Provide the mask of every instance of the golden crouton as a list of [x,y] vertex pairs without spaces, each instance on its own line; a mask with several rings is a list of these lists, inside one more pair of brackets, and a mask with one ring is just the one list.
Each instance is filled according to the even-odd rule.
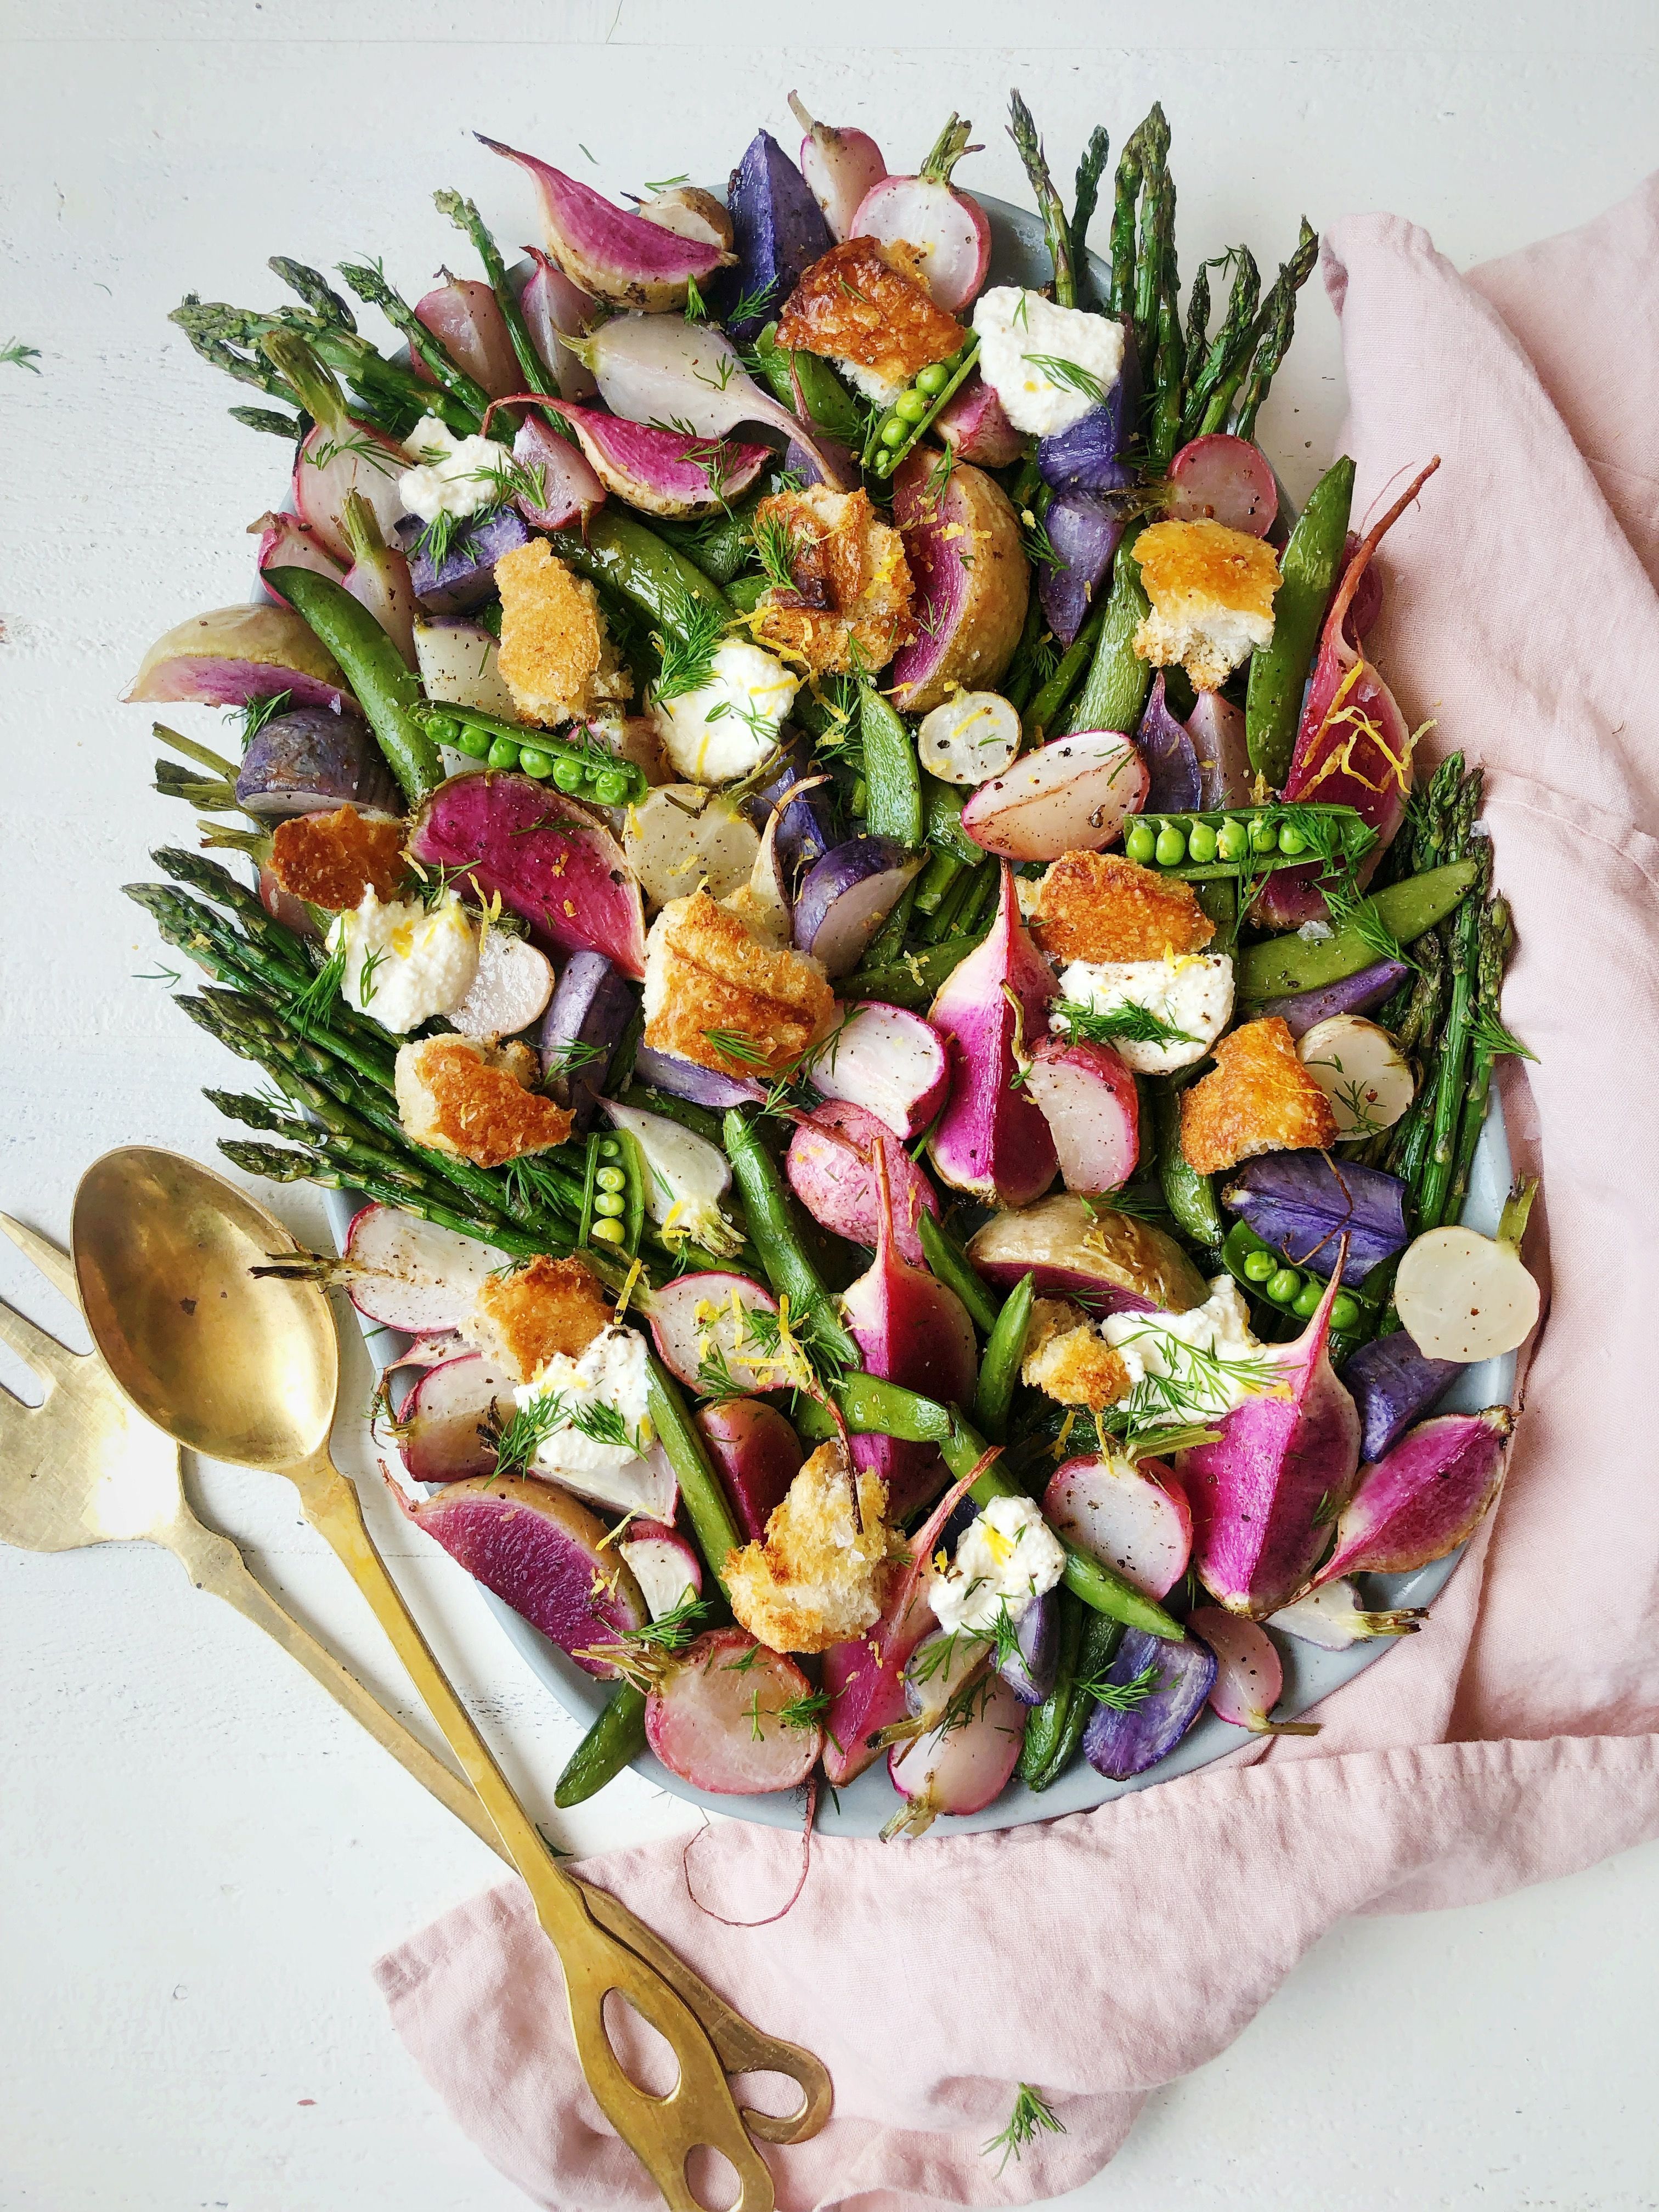
[[765,1539],[729,1554],[723,1567],[733,1615],[759,1642],[780,1652],[817,1653],[854,1637],[873,1626],[882,1613],[902,1549],[885,1522],[886,1489],[878,1474],[865,1469],[857,1474],[860,1528],[854,1520],[851,1469],[842,1443],[835,1439],[816,1450],[797,1473],[785,1498],[767,1521]]
[[1199,1174],[1212,1174],[1269,1151],[1325,1147],[1335,1142],[1339,1130],[1327,1096],[1298,1060],[1291,1031],[1282,1018],[1270,1017],[1245,1024],[1218,1041],[1214,1048],[1215,1072],[1181,1094],[1181,1146],[1188,1164]]
[[473,1312],[462,1325],[462,1335],[483,1352],[494,1372],[510,1374],[525,1383],[537,1379],[556,1353],[576,1360],[611,1322],[611,1303],[587,1267],[577,1259],[555,1260],[543,1255],[512,1273],[489,1278],[479,1290]]
[[955,355],[968,337],[963,327],[933,303],[926,288],[900,255],[865,236],[841,243],[806,270],[780,315],[775,342],[782,349],[805,351],[848,362],[872,373],[883,385],[903,387],[922,368]]
[[1058,962],[1135,962],[1199,951],[1213,936],[1216,924],[1203,912],[1192,885],[1109,853],[1083,852],[1065,854],[1048,867],[1039,887],[1035,912],[1037,939],[1044,951]]
[[1098,1412],[1127,1396],[1132,1385],[1127,1369],[1117,1350],[1105,1342],[1082,1309],[1067,1298],[1038,1298],[1033,1306],[1023,1353],[1022,1381],[1061,1403]]
[[776,495],[762,501],[756,515],[756,533],[770,532],[786,557],[793,587],[769,586],[756,609],[750,628],[757,639],[820,673],[882,669],[908,638],[913,581],[900,533],[876,515],[866,492],[838,493],[823,483],[800,491]]
[[837,1012],[834,994],[817,963],[791,949],[768,950],[737,916],[702,890],[665,904],[647,936],[643,994],[644,1041],[648,1046],[738,1078],[780,1073],[831,1027]]
[[1270,643],[1273,630],[1273,601],[1280,580],[1275,553],[1268,544],[1212,520],[1162,522],[1144,529],[1133,549],[1152,610],[1135,632],[1132,647],[1138,656],[1158,665],[1179,663],[1199,690],[1216,690],[1250,652]]
[[501,1050],[461,1036],[445,1034],[402,1046],[394,1067],[394,1088],[400,1120],[411,1141],[493,1169],[525,1155],[556,1148],[568,1138],[574,1121],[570,1110],[526,1088],[518,1071],[531,1059],[524,1048]]
[[371,887],[382,903],[398,900],[405,872],[403,853],[404,825],[398,821],[368,817],[349,804],[332,812],[297,816],[278,823],[273,833],[269,867],[280,887],[292,896],[332,912],[356,908]]
[[591,715],[629,698],[634,686],[606,630],[596,590],[553,555],[545,539],[535,538],[501,556],[494,574],[502,600],[498,667],[521,714],[547,725]]

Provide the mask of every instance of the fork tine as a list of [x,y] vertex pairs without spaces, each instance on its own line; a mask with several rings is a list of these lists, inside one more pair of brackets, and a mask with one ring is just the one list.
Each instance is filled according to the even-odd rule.
[[86,1365],[86,1356],[75,1352],[4,1301],[0,1299],[0,1342],[7,1346],[42,1377],[63,1382],[73,1380]]
[[58,1291],[79,1310],[80,1300],[73,1265],[68,1255],[46,1237],[3,1212],[0,1212],[0,1228]]

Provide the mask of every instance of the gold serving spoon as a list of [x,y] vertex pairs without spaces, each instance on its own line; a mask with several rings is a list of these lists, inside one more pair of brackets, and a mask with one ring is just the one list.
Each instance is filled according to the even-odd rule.
[[[141,1416],[99,1356],[78,1353],[0,1300],[0,1337],[36,1375],[46,1394],[40,1407],[28,1407],[0,1388],[0,1542],[52,1553],[108,1541],[149,1541],[172,1551],[198,1588],[223,1600],[279,1644],[426,1789],[505,1860],[501,1841],[471,1787],[453,1773],[252,1575],[233,1541],[204,1525],[192,1513],[180,1487],[179,1444]],[[726,2002],[608,1891],[580,1883],[590,1913],[663,1975],[702,2021],[728,2074],[775,2072],[793,2078],[803,2094],[796,2112],[781,2116],[744,2108],[750,2135],[781,2145],[805,2140],[821,2130],[833,2106],[832,2085],[822,2062],[801,2047],[764,2034]],[[76,1305],[79,1294],[70,1257],[38,1232],[1,1213],[0,1227],[58,1292]]]
[[[369,1601],[521,1875],[563,1967],[573,2032],[587,2082],[611,2124],[641,2159],[674,2212],[702,2212],[686,2178],[687,2159],[700,2146],[720,2151],[740,2178],[734,2212],[773,2212],[773,2179],[750,2137],[709,2038],[665,1978],[591,1917],[581,1888],[558,1867],[436,1662],[368,1534],[355,1491],[333,1466],[328,1443],[338,1391],[338,1344],[326,1298],[316,1283],[253,1275],[268,1257],[298,1249],[282,1225],[226,1181],[183,1157],[144,1146],[106,1153],[85,1175],[76,1196],[72,1240],[77,1279],[89,1328],[118,1380],[148,1418],[178,1441],[209,1456],[282,1473],[296,1484],[307,1516],[342,1558]],[[623,1995],[672,2046],[680,2071],[673,2089],[659,2098],[638,2088],[617,2060],[602,2014],[610,1991]]]

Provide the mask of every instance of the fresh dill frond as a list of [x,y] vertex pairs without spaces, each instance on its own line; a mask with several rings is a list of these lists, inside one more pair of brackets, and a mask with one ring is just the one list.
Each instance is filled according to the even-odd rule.
[[442,509],[425,527],[416,544],[416,554],[428,562],[434,571],[441,571],[481,519],[477,514],[461,515]]
[[328,957],[310,982],[295,999],[289,1012],[290,1024],[303,1036],[309,1036],[316,1028],[325,1024],[338,999],[345,972],[347,952],[343,933],[340,943],[329,953]]
[[564,1424],[599,1445],[638,1455],[649,1449],[648,1443],[629,1427],[618,1408],[605,1401],[594,1400],[582,1403],[572,1410]]
[[375,977],[378,969],[388,957],[383,948],[371,948],[364,953],[358,981],[358,997],[361,1005],[366,1009],[375,996],[376,988]]
[[702,1030],[704,1040],[714,1049],[724,1056],[746,1066],[764,1068],[769,1065],[769,1055],[765,1049],[741,1033],[720,1028]]
[[544,1054],[543,1065],[544,1083],[550,1077],[566,1077],[581,1068],[608,1057],[609,1049],[572,1036]]
[[1027,507],[1020,514],[1022,548],[1031,565],[1059,569],[1067,566],[1054,544],[1045,522],[1034,508]]
[[534,1462],[539,1446],[565,1425],[566,1401],[562,1393],[546,1393],[515,1411],[511,1419],[500,1427],[495,1437],[497,1475],[525,1471]]
[[1537,1057],[1489,1009],[1482,1008],[1474,1017],[1469,1031],[1474,1049],[1491,1059],[1510,1054],[1537,1063]]
[[833,1700],[830,1692],[821,1688],[798,1696],[787,1701],[779,1711],[777,1717],[783,1727],[805,1729],[817,1727],[830,1707]]
[[738,325],[767,313],[777,288],[777,280],[774,277],[757,289],[743,293],[722,319],[728,325]]
[[687,289],[684,316],[690,324],[708,321],[708,309],[695,276],[689,275],[686,281]]
[[619,1640],[633,1650],[672,1652],[684,1649],[694,1641],[714,1611],[709,1601],[689,1594],[681,1602],[659,1617],[631,1630],[623,1632]]
[[1068,1034],[1076,1041],[1115,1043],[1124,1042],[1162,1046],[1199,1042],[1164,1020],[1150,1009],[1132,1001],[1101,1012],[1081,1002],[1062,1001],[1053,1010],[1054,1021],[1064,1024]]
[[[284,690],[251,700],[243,707],[229,710],[229,718],[240,722],[244,751],[267,723],[289,711],[292,702],[292,690]],[[182,745],[182,741],[169,731],[168,741]],[[194,757],[203,757],[200,752],[190,749]]]
[[1108,392],[1099,378],[1079,364],[1062,357],[1027,352],[1020,356],[1024,361],[1039,368],[1052,383],[1085,397],[1098,404],[1104,401]]
[[1117,1711],[1130,1711],[1145,1703],[1157,1687],[1161,1678],[1158,1662],[1152,1661],[1128,1683],[1115,1683],[1105,1675],[1078,1682],[1078,1690],[1103,1705]]
[[1390,961],[1413,967],[1417,964],[1384,921],[1373,899],[1362,895],[1349,883],[1327,887],[1325,896],[1333,927],[1351,931],[1379,961]]
[[660,669],[653,691],[660,704],[704,689],[712,682],[714,656],[726,634],[725,614],[682,590],[672,601],[670,618],[661,631],[654,633],[653,640],[660,658]]
[[15,338],[0,349],[0,365],[10,365],[26,368],[39,376],[41,373],[36,364],[42,358],[41,350]]
[[1018,2164],[1026,2149],[1041,2132],[1064,2133],[1067,2130],[1037,2090],[1028,2084],[1019,2083],[1014,2106],[1008,2126],[981,2146],[981,2155],[988,2156],[1000,2148],[1003,2154],[995,2172],[1000,2176],[1012,2156]]
[[786,516],[775,513],[769,514],[757,514],[751,529],[757,560],[769,584],[780,591],[791,592],[796,588],[793,566],[796,550],[793,536]]
[[689,173],[682,173],[665,179],[654,181],[647,180],[642,189],[647,195],[655,196],[674,188],[686,185],[690,181]]

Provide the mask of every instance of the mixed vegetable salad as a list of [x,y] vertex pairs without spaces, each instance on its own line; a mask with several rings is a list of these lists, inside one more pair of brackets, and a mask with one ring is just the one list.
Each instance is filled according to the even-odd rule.
[[1293,517],[1254,432],[1316,252],[1309,227],[1270,283],[1241,245],[1178,281],[1167,123],[1157,106],[1123,146],[1090,255],[1109,148],[1096,131],[1066,206],[1019,96],[1011,114],[1053,269],[1041,288],[993,282],[988,212],[956,179],[969,127],[954,115],[915,174],[894,175],[868,136],[800,119],[799,159],[760,131],[720,195],[676,177],[619,205],[560,167],[485,139],[535,185],[545,241],[513,270],[470,200],[435,195],[482,265],[408,305],[377,263],[339,272],[407,344],[382,351],[323,274],[273,260],[301,304],[258,313],[189,298],[175,317],[202,356],[264,395],[238,418],[294,443],[291,507],[259,520],[259,602],[195,617],[151,649],[131,696],[234,708],[236,759],[166,729],[157,785],[205,815],[204,843],[251,860],[258,887],[201,850],[156,854],[170,881],[129,889],[210,981],[182,1010],[269,1079],[260,1094],[208,1094],[263,1140],[222,1147],[246,1172],[362,1194],[342,1258],[299,1260],[409,1341],[376,1413],[410,1516],[614,1693],[559,1784],[562,1804],[589,1795],[645,1747],[702,1789],[742,1794],[846,1782],[885,1754],[898,1832],[988,1806],[1016,1775],[1042,1791],[1079,1754],[1114,1779],[1145,1772],[1211,1707],[1243,1731],[1276,1729],[1282,1633],[1334,1648],[1417,1629],[1420,1614],[1369,1605],[1364,1581],[1443,1557],[1493,1503],[1510,1413],[1435,1413],[1461,1368],[1518,1346],[1539,1309],[1518,1249],[1532,1191],[1516,1189],[1495,1239],[1459,1225],[1496,1058],[1518,1050],[1498,1006],[1513,931],[1478,823],[1482,779],[1455,755],[1419,776],[1412,732],[1364,644],[1381,602],[1377,546],[1436,464],[1358,536],[1351,461],[1337,460]]

